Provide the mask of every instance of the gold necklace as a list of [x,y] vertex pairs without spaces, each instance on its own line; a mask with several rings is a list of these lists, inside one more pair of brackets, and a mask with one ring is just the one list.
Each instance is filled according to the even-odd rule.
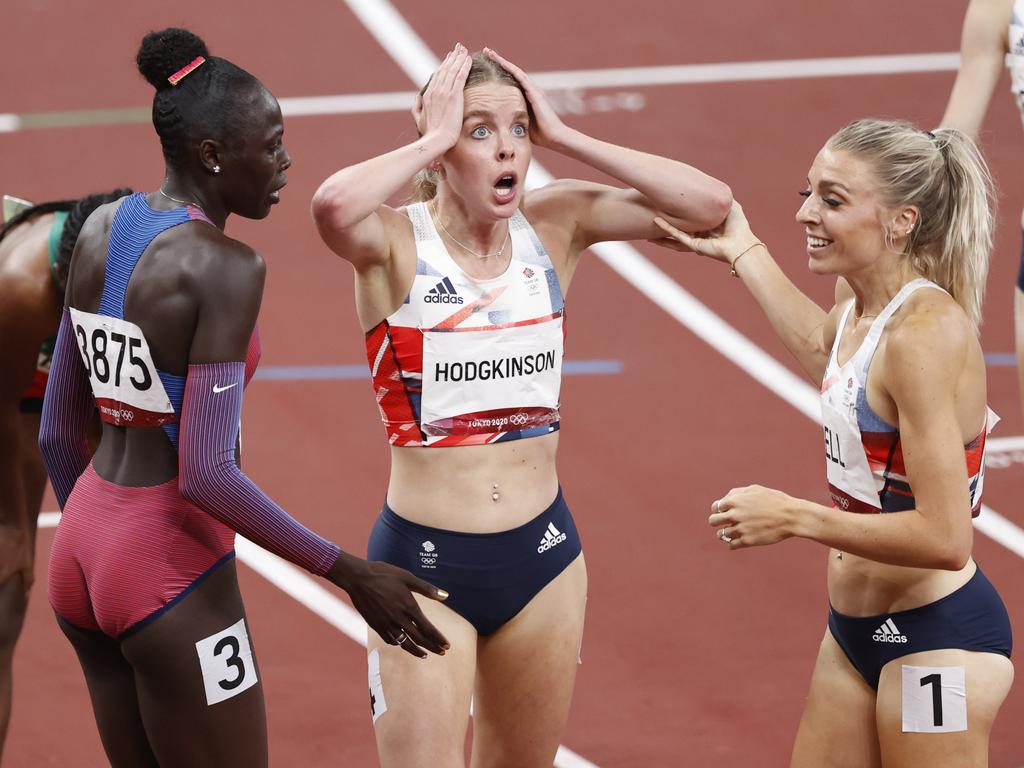
[[495,257],[501,257],[509,241],[510,233],[510,229],[507,229],[505,237],[500,248],[492,254],[483,254],[477,252],[459,240],[447,230],[440,218],[435,203],[432,207],[433,216],[444,233],[454,242],[466,251],[480,259],[485,259]]
[[197,208],[205,214],[202,206],[197,203],[184,200],[174,197],[165,192],[162,187],[158,187],[158,192],[166,198],[182,205],[191,205]]

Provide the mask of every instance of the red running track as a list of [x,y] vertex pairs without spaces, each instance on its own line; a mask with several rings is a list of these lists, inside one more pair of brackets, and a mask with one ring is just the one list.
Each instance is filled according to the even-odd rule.
[[[594,258],[580,269],[570,297],[569,358],[621,360],[623,374],[566,378],[560,472],[587,550],[591,584],[587,630],[575,704],[563,743],[599,766],[770,766],[786,764],[825,617],[824,550],[803,541],[729,555],[704,525],[709,503],[731,486],[759,482],[811,499],[826,500],[818,427],[712,349]],[[214,50],[253,71],[280,97],[411,90],[412,83],[340,0],[312,0],[289,9],[268,1],[178,2],[172,10],[113,0],[102,11],[74,3],[34,2],[6,9],[0,41],[11,65],[0,72],[0,105],[12,113],[146,106],[152,94],[131,64],[139,38],[150,29],[178,23],[196,29]],[[651,2],[634,16],[621,4],[519,2],[508,6],[404,2],[396,7],[435,53],[460,40],[475,49],[489,44],[532,71],[954,51],[963,8],[937,9],[931,2],[827,4],[788,0],[763,5],[723,0],[703,19],[681,3]],[[832,286],[805,273],[802,230],[792,219],[808,165],[826,137],[847,120],[868,114],[909,118],[929,127],[939,119],[954,73],[937,73],[592,89],[572,101],[591,110],[570,118],[575,126],[602,138],[689,161],[730,183],[757,229],[802,288],[825,303]],[[412,125],[404,112],[288,118],[286,140],[294,162],[282,203],[266,222],[231,221],[230,231],[268,256],[269,276],[261,324],[265,365],[353,364],[363,360],[349,268],[322,248],[306,212],[313,189],[331,170],[408,140]],[[294,515],[360,552],[383,496],[388,458],[369,387],[363,382],[261,382],[250,387],[246,410],[246,470]],[[246,567],[239,570],[267,693],[273,766],[374,765],[375,758],[366,698],[364,654],[354,643]],[[7,749],[7,766],[104,765],[81,673],[45,602],[45,564],[53,531],[39,533],[37,584],[16,661],[15,711]],[[4,191],[42,200],[126,183],[149,190],[163,172],[156,138],[145,123],[0,133]],[[1016,223],[1024,186],[1011,170],[1019,166],[1021,129],[1003,84],[987,123],[983,145],[1001,183],[1001,215],[983,338],[987,353],[1012,350],[1011,299],[1019,245]],[[751,300],[719,267],[640,244],[640,250],[695,296],[792,369]],[[1016,626],[1024,627],[1019,557],[979,534],[975,555],[1002,594]],[[1024,764],[1024,695],[1017,686],[1005,706],[992,738],[992,766],[1010,768]],[[1003,417],[997,436],[1024,433],[1012,368],[990,368],[990,402]],[[1019,465],[990,471],[986,502],[1020,526]],[[587,169],[540,151],[537,159],[556,175],[594,177]],[[636,111],[595,112],[624,91]]]

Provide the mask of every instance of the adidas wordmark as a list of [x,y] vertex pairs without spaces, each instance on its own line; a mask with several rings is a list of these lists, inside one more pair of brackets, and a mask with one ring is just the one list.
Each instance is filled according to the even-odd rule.
[[552,523],[549,523],[544,535],[537,549],[537,553],[542,553],[565,541],[567,537],[565,533],[560,532]]
[[878,642],[889,643],[907,643],[908,639],[906,635],[900,633],[893,621],[889,617],[878,629],[872,636],[872,639]]
[[438,303],[461,304],[465,303],[463,297],[459,296],[456,289],[451,281],[449,277],[444,277],[442,281],[438,282],[424,297],[424,302],[429,303]]

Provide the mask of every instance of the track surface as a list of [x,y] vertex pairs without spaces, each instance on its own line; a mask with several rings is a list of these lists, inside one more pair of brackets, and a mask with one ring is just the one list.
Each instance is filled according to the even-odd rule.
[[[563,743],[598,766],[773,766],[786,764],[825,617],[824,550],[803,541],[729,555],[704,526],[709,503],[731,486],[759,482],[811,499],[825,500],[819,427],[694,336],[595,257],[582,267],[571,292],[568,358],[620,360],[621,374],[565,378],[560,476],[585,541],[591,580],[588,622],[575,704]],[[190,26],[219,54],[250,68],[280,97],[409,91],[414,85],[341,0],[311,0],[288,11],[266,0],[176,3],[173,12],[158,12],[149,4],[110,0],[99,13],[83,4],[35,0],[5,10],[0,42],[9,63],[0,74],[0,108],[15,114],[146,106],[152,95],[131,61],[142,33],[171,24]],[[506,6],[401,2],[395,6],[436,55],[459,39],[475,50],[489,44],[532,71],[944,52],[957,49],[962,7],[941,12],[925,0],[828,4],[781,0],[756,11],[743,0],[720,0],[710,18],[675,2],[647,2],[635,17],[625,4],[525,1]],[[564,95],[571,123],[598,137],[689,161],[730,183],[758,231],[799,284],[824,304],[832,286],[805,273],[802,229],[792,221],[808,166],[824,139],[847,120],[868,114],[909,118],[929,127],[940,118],[954,73],[948,72],[603,89]],[[412,126],[406,113],[385,112],[288,118],[286,142],[294,162],[283,201],[266,222],[231,221],[228,230],[268,256],[269,277],[261,323],[265,366],[353,365],[363,360],[349,268],[321,247],[306,210],[314,188],[331,170],[409,140]],[[248,391],[245,419],[246,469],[284,508],[348,548],[362,552],[386,485],[387,453],[366,381],[257,381]],[[364,653],[352,641],[249,569],[239,569],[268,699],[272,761],[277,766],[374,765],[375,757],[366,697]],[[53,530],[39,532],[37,585],[16,659],[15,711],[6,754],[9,766],[105,765],[80,671],[45,602],[46,563]],[[163,173],[156,137],[145,123],[2,132],[2,191],[45,200],[125,184],[152,190]],[[1012,350],[1011,312],[1024,184],[1018,176],[1021,130],[1003,82],[986,125],[983,146],[1001,184],[1001,217],[983,332],[986,353]],[[721,268],[639,244],[645,255],[740,331],[792,369],[750,298]],[[1020,557],[979,533],[974,554],[1003,595],[1016,627],[1024,627]],[[1005,706],[992,739],[992,766],[1024,766],[1024,696],[1019,685]],[[1011,367],[992,367],[989,402],[1003,417],[997,436],[1024,433]],[[990,470],[985,502],[1020,526],[1021,467]],[[536,156],[554,175],[594,178],[590,170],[540,151]]]

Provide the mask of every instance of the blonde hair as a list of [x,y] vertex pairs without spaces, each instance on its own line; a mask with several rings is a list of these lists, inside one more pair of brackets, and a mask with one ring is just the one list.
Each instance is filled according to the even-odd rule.
[[[482,84],[491,82],[513,86],[522,92],[527,104],[527,108],[532,119],[532,111],[520,84],[512,74],[481,52],[472,54],[472,64],[463,90]],[[431,201],[436,195],[438,180],[437,173],[429,168],[425,168],[417,173],[413,179],[413,191],[408,202],[414,203]],[[424,93],[429,83],[429,79],[427,84],[421,89],[420,94]]]
[[[987,165],[973,141],[966,134],[954,129],[937,129],[932,132],[921,131],[907,122],[864,119],[847,124],[827,141],[830,149],[848,152],[869,164],[879,179],[883,203],[890,208],[912,205],[919,210],[918,220],[903,250],[913,268],[949,292],[977,328],[981,322],[981,311],[994,230],[994,184]],[[892,235],[887,227],[886,238],[888,242]]]

